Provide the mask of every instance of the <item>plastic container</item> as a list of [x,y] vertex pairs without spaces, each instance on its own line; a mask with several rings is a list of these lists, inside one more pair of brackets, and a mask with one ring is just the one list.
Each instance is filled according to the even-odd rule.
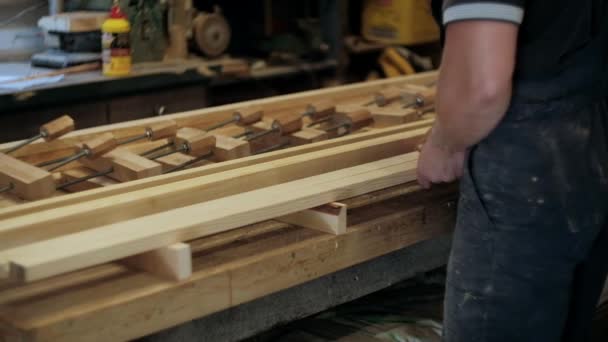
[[362,35],[368,40],[389,44],[412,45],[432,42],[439,40],[439,29],[432,16],[430,6],[430,2],[425,0],[365,0],[362,18]]
[[130,74],[132,63],[130,41],[130,31],[131,27],[129,22],[119,6],[117,0],[112,7],[109,18],[102,24],[102,48],[103,74],[107,76],[125,76]]

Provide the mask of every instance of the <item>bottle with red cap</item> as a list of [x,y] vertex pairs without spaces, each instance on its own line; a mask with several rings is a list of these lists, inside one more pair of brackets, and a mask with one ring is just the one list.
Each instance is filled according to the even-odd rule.
[[131,60],[130,35],[130,24],[120,7],[118,0],[115,0],[111,9],[109,18],[105,20],[102,26],[102,48],[103,74],[107,76],[125,76],[130,74],[132,61]]

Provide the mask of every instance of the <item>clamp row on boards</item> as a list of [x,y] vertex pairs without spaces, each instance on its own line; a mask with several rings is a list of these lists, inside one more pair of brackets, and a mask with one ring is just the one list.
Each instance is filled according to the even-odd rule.
[[[235,111],[229,119],[204,128],[181,127],[173,120],[162,120],[144,127],[141,134],[119,140],[110,132],[98,135],[75,146],[76,153],[59,159],[32,165],[10,155],[19,149],[41,139],[47,142],[57,139],[74,130],[74,121],[68,116],[63,116],[42,126],[39,134],[0,154],[0,192],[5,191],[27,200],[36,200],[54,196],[57,189],[77,191],[150,177],[191,167],[231,160],[287,147],[306,144],[346,135],[373,124],[378,128],[401,124],[419,119],[423,113],[433,110],[435,94],[434,88],[418,86],[389,87],[372,95],[372,101],[367,100],[336,105],[333,101],[325,100],[309,103],[301,113],[280,113],[267,118],[260,107],[248,107]],[[77,160],[81,166],[73,167],[65,166]],[[148,154],[150,149],[157,153]]]

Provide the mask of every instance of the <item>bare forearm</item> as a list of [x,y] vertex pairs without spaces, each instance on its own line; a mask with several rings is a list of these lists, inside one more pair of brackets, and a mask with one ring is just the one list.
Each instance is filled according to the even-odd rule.
[[502,119],[507,111],[511,97],[512,77],[514,66],[517,27],[513,25],[492,23],[481,27],[484,23],[474,22],[456,23],[449,27],[438,84],[437,107],[437,122],[431,137],[436,145],[442,145],[453,151],[462,151],[477,143],[490,134]]
[[464,89],[462,83],[457,84],[453,82],[441,82],[439,91],[440,95],[437,102],[437,120],[433,139],[453,151],[462,151],[476,144],[491,133],[503,118],[508,108],[511,95],[511,89],[507,88],[492,94],[484,94],[480,91],[472,89]]

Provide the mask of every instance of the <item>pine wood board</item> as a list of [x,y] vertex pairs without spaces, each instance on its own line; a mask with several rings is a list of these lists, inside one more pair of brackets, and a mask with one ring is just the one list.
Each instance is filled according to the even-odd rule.
[[251,166],[155,187],[151,187],[131,192],[51,209],[15,217],[0,221],[0,250],[14,247],[121,221],[219,198],[299,179],[379,160],[415,150],[427,129],[419,129],[367,141],[363,141],[307,154],[303,154]]
[[340,170],[205,202],[92,229],[83,232],[34,243],[0,252],[0,260],[6,260],[11,277],[28,282],[42,279],[161,248],[168,245],[214,234],[285,215],[414,180],[416,175],[417,153],[410,153]]
[[[252,228],[246,228],[245,239],[233,240],[235,231],[201,240],[202,248],[195,257],[193,277],[182,283],[170,283],[143,273],[133,272],[117,265],[104,265],[79,272],[69,276],[82,276],[79,287],[68,282],[58,285],[66,276],[47,280],[0,293],[0,319],[22,336],[31,336],[33,341],[122,341],[136,338],[238,305],[337,271],[411,245],[449,232],[454,221],[454,210],[444,206],[431,209],[439,200],[430,197],[428,201],[414,201],[408,204],[382,205],[377,208],[362,208],[352,214],[358,223],[349,227],[347,233],[341,236],[334,236],[307,229],[290,228],[274,223],[256,225],[256,229],[263,233],[250,235]],[[220,243],[223,235],[230,236],[226,239],[227,245]],[[96,272],[101,278],[91,277]]]
[[84,202],[157,186],[171,182],[175,182],[218,173],[276,160],[319,151],[369,139],[373,139],[398,133],[428,127],[432,124],[433,120],[425,120],[410,124],[391,128],[375,130],[365,133],[361,133],[333,140],[320,142],[311,144],[249,157],[176,173],[126,183],[107,188],[99,189],[77,194],[38,201],[0,210],[0,220],[2,220],[33,213],[37,213],[46,210]]

